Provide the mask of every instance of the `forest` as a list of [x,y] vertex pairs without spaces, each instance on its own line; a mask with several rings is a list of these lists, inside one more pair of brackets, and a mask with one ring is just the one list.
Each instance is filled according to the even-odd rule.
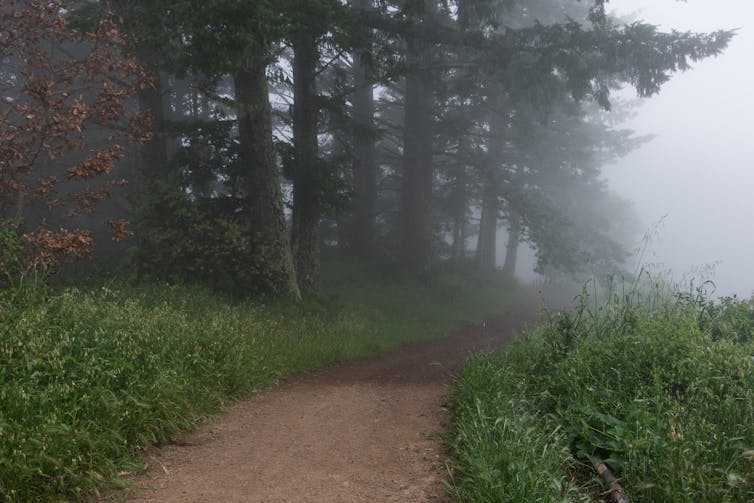
[[94,255],[105,269],[126,261],[139,277],[201,283],[243,295],[296,299],[319,290],[321,256],[392,264],[415,276],[448,265],[488,275],[497,269],[498,232],[506,238],[501,274],[513,279],[520,242],[536,249],[537,271],[548,276],[621,272],[639,226],[628,202],[611,192],[601,178],[601,167],[649,140],[619,126],[634,105],[611,101],[611,92],[631,85],[641,97],[657,93],[673,73],[687,70],[692,62],[722,53],[733,33],[662,33],[649,24],[608,18],[605,2],[565,1],[352,2],[324,1],[228,2],[9,2],[1,15],[10,28],[2,43],[4,100],[2,210],[8,240],[15,231],[32,254],[18,259],[22,268],[55,269],[59,263]]
[[[584,285],[574,311],[547,312],[542,325],[504,352],[474,357],[456,379],[444,475],[449,493],[460,501],[620,501],[613,484],[602,489],[589,461],[614,472],[638,501],[745,501],[754,494],[752,409],[754,306],[736,298],[710,300],[703,286],[687,293],[633,267],[642,226],[632,204],[609,188],[603,169],[653,139],[624,126],[644,98],[659,94],[672,77],[700,61],[722,55],[736,35],[731,29],[707,33],[664,31],[635,17],[616,18],[607,0],[3,0],[0,14],[0,501],[102,501],[144,471],[143,449],[170,444],[224,406],[298,375],[422,341],[444,387],[467,353],[433,356],[452,329],[473,321],[459,347],[498,349],[526,322],[532,322],[540,285]],[[521,255],[532,249],[539,285],[529,286],[520,281]],[[731,383],[716,387],[721,374]]]

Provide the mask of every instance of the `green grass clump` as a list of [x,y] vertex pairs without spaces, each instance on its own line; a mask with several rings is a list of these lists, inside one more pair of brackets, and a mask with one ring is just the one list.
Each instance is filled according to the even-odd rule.
[[453,445],[457,458],[453,469],[453,487],[462,502],[599,500],[600,487],[585,456],[596,455],[606,460],[634,502],[711,502],[754,501],[754,304],[732,298],[710,303],[697,296],[654,292],[651,296],[629,295],[601,304],[585,298],[577,311],[553,316],[542,327],[529,333],[503,353],[477,357],[470,362],[459,381],[455,395],[458,409]]
[[[326,296],[296,305],[267,305],[251,302],[232,302],[200,287],[164,287],[61,289],[43,294],[35,290],[5,291],[0,297],[0,502],[79,500],[128,468],[143,447],[168,441],[178,432],[194,425],[205,414],[216,412],[224,401],[248,394],[294,372],[317,369],[363,355],[386,351],[407,340],[437,336],[461,322],[481,319],[501,310],[505,295],[503,291],[467,286],[452,292],[440,279],[424,284],[406,281],[369,280],[364,276],[342,274],[331,281]],[[337,295],[334,291],[337,282],[348,284]]]
[[569,480],[568,473],[574,462],[568,446],[568,440],[562,428],[537,414],[525,400],[503,390],[516,386],[516,376],[510,372],[511,368],[496,355],[479,355],[467,366],[455,390],[456,415],[453,445],[455,453],[454,467],[451,473],[451,488],[460,501],[477,502],[555,502],[579,498],[579,488]]

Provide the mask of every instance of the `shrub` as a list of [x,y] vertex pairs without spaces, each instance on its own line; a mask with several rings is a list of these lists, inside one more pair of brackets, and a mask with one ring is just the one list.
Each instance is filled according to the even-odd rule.
[[246,237],[238,224],[210,211],[199,202],[190,200],[182,194],[171,193],[154,200],[143,210],[143,216],[137,229],[139,239],[135,259],[136,268],[140,275],[174,283],[183,282],[207,285],[215,289],[231,292],[244,292],[253,293],[255,281],[259,275],[255,271],[253,258]]

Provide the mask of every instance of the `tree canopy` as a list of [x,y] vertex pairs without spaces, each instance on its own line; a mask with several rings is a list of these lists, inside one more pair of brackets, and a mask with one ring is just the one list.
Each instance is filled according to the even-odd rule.
[[[56,222],[119,190],[123,217],[111,207],[97,212],[123,239],[125,218],[135,222],[135,266],[144,275],[208,283],[240,293],[294,298],[318,291],[320,254],[399,263],[417,274],[448,260],[460,267],[471,260],[482,273],[497,268],[498,229],[507,230],[505,275],[514,275],[518,242],[527,242],[537,250],[538,269],[551,275],[588,270],[604,273],[621,269],[634,225],[629,204],[610,193],[600,176],[604,164],[648,141],[615,125],[626,106],[611,99],[615,90],[631,85],[641,98],[658,93],[674,73],[690,70],[691,63],[723,53],[734,32],[704,33],[666,32],[641,21],[625,23],[609,17],[605,1],[549,0],[283,0],[102,0],[93,2],[12,0],[0,7],[0,51],[2,206],[5,221],[20,215],[28,222],[50,222],[24,194],[36,192]],[[77,182],[108,175],[99,191]],[[42,235],[26,228],[19,230],[36,247]],[[65,180],[71,195],[58,198],[55,185]],[[139,149],[124,149],[125,140],[144,143]],[[125,178],[131,182],[128,189],[116,187]],[[87,246],[91,235],[76,235]]]

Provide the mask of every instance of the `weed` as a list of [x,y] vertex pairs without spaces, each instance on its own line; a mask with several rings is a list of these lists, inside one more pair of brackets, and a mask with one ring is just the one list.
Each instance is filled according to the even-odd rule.
[[[455,427],[453,481],[460,501],[560,501],[594,496],[596,482],[579,467],[587,455],[600,455],[618,475],[632,500],[652,502],[685,501],[751,501],[754,497],[754,344],[752,340],[754,303],[733,298],[711,301],[706,298],[705,285],[685,293],[656,282],[645,282],[640,288],[623,290],[607,284],[599,301],[596,287],[583,295],[577,312],[558,314],[503,353],[478,357],[471,361],[461,377],[456,392],[459,413]],[[525,436],[513,438],[499,425],[520,424]],[[552,480],[568,481],[559,485],[542,484]],[[539,478],[531,478],[529,470],[539,474]]]

